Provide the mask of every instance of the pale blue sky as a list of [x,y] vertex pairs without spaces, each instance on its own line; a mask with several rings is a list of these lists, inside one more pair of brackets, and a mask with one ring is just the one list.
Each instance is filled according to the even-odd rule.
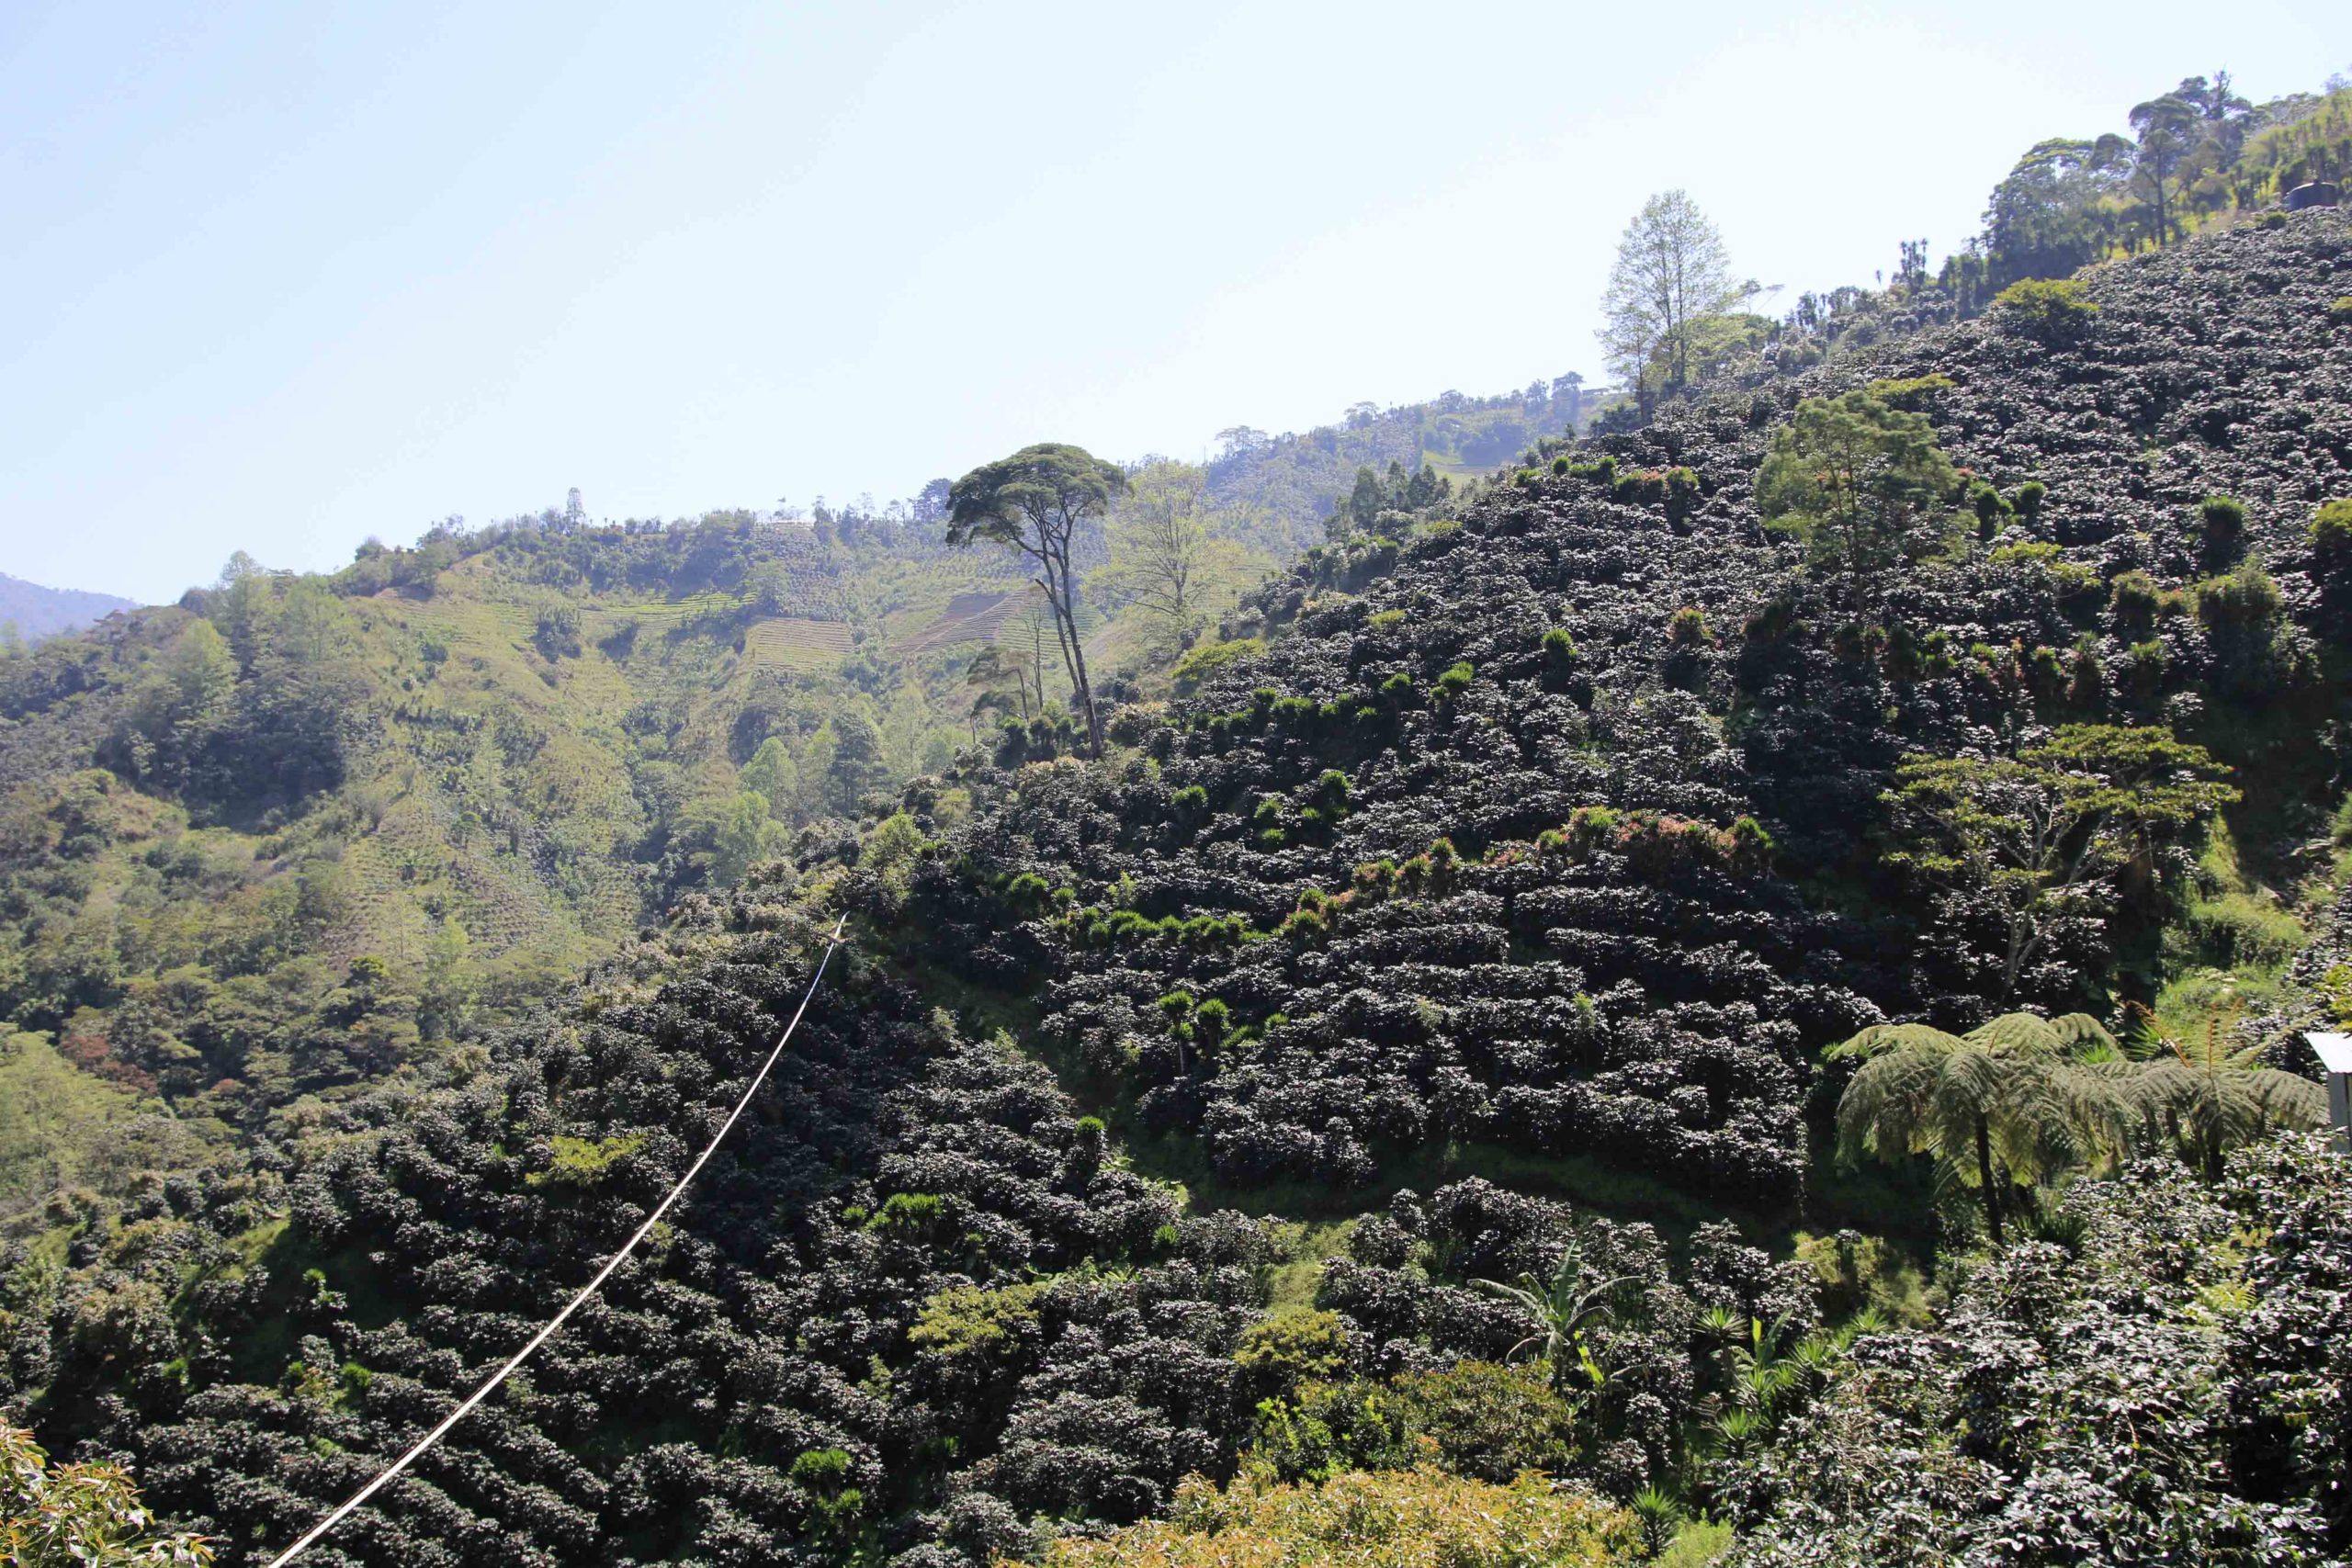
[[1107,456],[1200,455],[1221,427],[1305,428],[1365,398],[1388,403],[1598,368],[1594,306],[1618,231],[1647,193],[1681,185],[1717,220],[1742,270],[1795,291],[1867,278],[1911,235],[1947,249],[1974,229],[1989,186],[2038,138],[2120,128],[2123,108],[2188,74],[2225,68],[2257,100],[2352,67],[2352,24],[2338,3],[1592,4],[706,4],[7,0],[0,35],[0,569],[42,582],[169,599],[242,547],[273,566],[333,567],[368,534],[401,542],[452,511],[479,522],[556,502],[576,484],[594,516],[684,515],[723,505],[903,493],[1033,439],[1076,440]]

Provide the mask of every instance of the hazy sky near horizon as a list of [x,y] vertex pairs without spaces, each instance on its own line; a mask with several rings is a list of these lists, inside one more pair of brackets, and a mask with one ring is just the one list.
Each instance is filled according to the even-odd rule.
[[1577,368],[1598,379],[1597,300],[1618,234],[1647,194],[1680,185],[1719,222],[1739,268],[1793,295],[1890,268],[1905,236],[1956,246],[2018,153],[2041,137],[2119,130],[2131,103],[2220,67],[2257,102],[2352,67],[2352,20],[2336,2],[1902,4],[992,5],[229,0],[107,6],[11,0],[0,26],[0,570],[43,583],[168,600],[243,547],[274,567],[333,568],[368,535],[403,543],[448,513],[482,522],[583,495],[592,516],[682,516],[721,506],[901,494],[1035,439],[1074,440],[1107,456],[1201,456],[1227,425],[1287,430],[1333,421],[1350,402],[1500,390]]

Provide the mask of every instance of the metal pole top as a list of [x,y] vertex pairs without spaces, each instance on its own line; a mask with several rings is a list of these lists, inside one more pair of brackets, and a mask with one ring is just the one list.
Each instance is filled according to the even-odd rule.
[[2352,1034],[2335,1032],[2306,1032],[2304,1037],[2317,1054],[2328,1077],[2329,1120],[2334,1133],[2335,1145],[2338,1152],[2352,1156]]
[[2305,1032],[2304,1037],[2318,1055],[2325,1071],[2332,1075],[2352,1075],[2352,1034],[2331,1032]]

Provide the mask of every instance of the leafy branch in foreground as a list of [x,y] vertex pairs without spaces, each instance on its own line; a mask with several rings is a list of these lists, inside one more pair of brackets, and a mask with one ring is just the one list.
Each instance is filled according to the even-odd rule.
[[212,1550],[201,1536],[157,1533],[154,1515],[141,1503],[138,1490],[125,1472],[109,1464],[77,1463],[53,1467],[28,1434],[0,1423],[0,1562],[11,1568],[115,1568],[133,1564],[204,1564],[212,1561]]

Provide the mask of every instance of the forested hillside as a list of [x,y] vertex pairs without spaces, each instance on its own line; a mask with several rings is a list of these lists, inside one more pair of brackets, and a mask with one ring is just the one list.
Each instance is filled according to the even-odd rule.
[[[214,585],[79,635],[0,651],[0,830],[9,846],[0,926],[0,1018],[25,1035],[0,1078],[51,1110],[0,1128],[0,1204],[14,1206],[74,1179],[112,1189],[144,1169],[198,1166],[300,1106],[340,1097],[524,1014],[694,888],[724,889],[804,834],[834,835],[909,778],[940,771],[1002,717],[1037,723],[1069,694],[1050,622],[1017,558],[942,544],[943,480],[910,503],[818,505],[804,518],[728,513],[674,525],[592,523],[578,504],[477,529],[453,519],[405,548],[368,543],[346,570],[318,578],[268,571],[241,556]],[[1119,693],[1137,664],[1187,646],[1246,586],[1348,503],[1354,470],[1325,474],[1299,454],[1368,456],[1319,432],[1229,457],[1215,473],[1162,464],[1157,489],[1216,550],[1176,605],[1156,602],[1122,519],[1079,540],[1081,632]],[[1448,397],[1439,420],[1510,417],[1488,460],[1542,432],[1549,402]],[[1372,422],[1418,431],[1430,416],[1419,405]]]
[[1604,389],[1586,392],[1581,375],[1569,374],[1548,382],[1535,380],[1521,393],[1476,399],[1453,390],[1427,402],[1382,409],[1369,402],[1352,406],[1342,423],[1277,436],[1244,426],[1221,432],[1219,450],[1207,465],[1210,496],[1241,523],[1237,531],[1245,541],[1278,560],[1327,541],[1327,521],[1353,500],[1356,524],[1368,527],[1387,500],[1364,501],[1365,477],[1390,491],[1427,468],[1432,478],[1461,483],[1488,476],[1540,439],[1579,432],[1620,400]]
[[[851,933],[755,1108],[650,1242],[515,1380],[316,1551],[322,1562],[992,1563],[2340,1562],[2352,1553],[2352,1166],[2326,1145],[2305,1027],[2351,1028],[2352,218],[2265,209],[2267,175],[2202,218],[2117,235],[2068,276],[1995,249],[1768,321],[1659,326],[1623,412],[1574,440],[1555,392],[1464,409],[1443,451],[1479,468],[1510,426],[1500,477],[1456,486],[1422,411],[1130,474],[1068,446],[1033,446],[946,487],[929,514],[776,536],[741,518],[650,533],[533,526],[368,555],[332,583],[251,575],[12,665],[6,693],[14,1014],[1,1132],[56,1163],[0,1168],[27,1207],[0,1250],[7,1396],[56,1448],[128,1460],[153,1506],[235,1562],[266,1561],[469,1392],[625,1240],[721,1122],[808,985],[834,919]],[[1113,643],[1063,598],[1020,649],[962,635],[1015,576],[1001,542],[1059,523],[1071,559],[1038,569],[1159,626],[1086,688],[1078,655]],[[1306,549],[1243,595],[1177,605],[1125,550],[1144,538]],[[471,933],[503,885],[544,924],[492,954]],[[515,956],[585,976],[554,1006]]]
[[[519,1012],[572,980],[689,888],[727,885],[810,823],[855,816],[865,795],[945,762],[972,731],[959,667],[1022,602],[1023,582],[991,558],[944,553],[929,536],[876,523],[843,540],[727,515],[657,531],[589,528],[557,517],[469,534],[439,529],[412,549],[368,548],[334,578],[274,575],[241,561],[216,586],[0,662],[0,830],[6,841],[0,1013],[85,1071],[85,1097],[171,1107],[171,1120],[141,1127],[169,1168],[304,1100],[350,1091]],[[123,1129],[68,1109],[54,1138],[11,1138],[0,1149],[0,1191],[12,1202],[74,1175]]]

